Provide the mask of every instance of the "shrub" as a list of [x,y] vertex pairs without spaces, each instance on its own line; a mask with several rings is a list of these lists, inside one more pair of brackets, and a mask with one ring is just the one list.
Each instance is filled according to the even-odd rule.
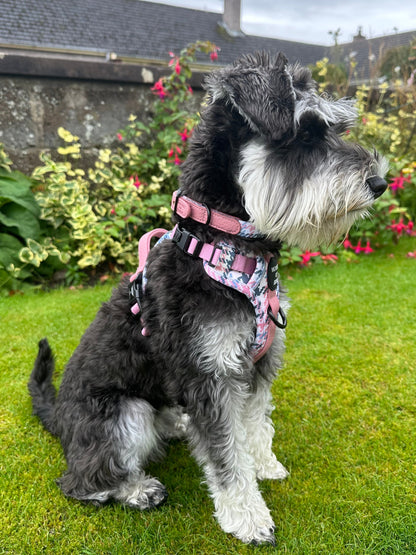
[[40,235],[40,228],[39,221],[40,209],[31,190],[31,181],[21,173],[11,170],[11,162],[5,153],[2,145],[0,145],[0,288],[12,289],[16,284],[18,279],[24,279],[30,276],[31,272],[20,263],[19,252],[27,242],[34,242]]
[[[63,161],[57,162],[47,153],[41,155],[42,165],[35,169],[32,175],[35,185],[35,196],[41,208],[41,218],[46,226],[45,239],[36,245],[37,250],[41,249],[44,256],[58,251],[62,260],[69,264],[71,281],[79,281],[81,270],[86,269],[90,272],[104,263],[109,270],[131,269],[137,264],[136,239],[152,227],[164,225],[170,220],[169,204],[172,192],[178,186],[179,166],[186,155],[188,139],[197,120],[197,115],[190,112],[188,104],[193,92],[186,81],[191,77],[190,65],[198,52],[208,53],[215,60],[217,48],[209,42],[198,42],[187,47],[177,56],[171,53],[170,74],[160,79],[152,88],[155,98],[152,117],[148,124],[138,121],[135,115],[130,116],[128,125],[117,134],[119,145],[116,149],[102,149],[94,166],[87,171],[77,168],[76,164],[82,155],[82,149],[78,138],[61,127],[58,132],[65,145],[57,150]],[[29,263],[33,245],[28,244],[26,250],[22,252],[22,258]]]

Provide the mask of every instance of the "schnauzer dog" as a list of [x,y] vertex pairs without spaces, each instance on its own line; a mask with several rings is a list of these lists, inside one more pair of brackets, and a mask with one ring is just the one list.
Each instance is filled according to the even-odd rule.
[[[64,495],[100,505],[111,499],[140,510],[156,507],[166,501],[167,493],[161,482],[145,473],[146,463],[161,456],[167,439],[184,436],[204,473],[220,527],[246,543],[274,543],[274,522],[259,490],[257,480],[283,479],[289,474],[272,452],[273,431],[271,385],[282,363],[288,300],[278,286],[276,258],[283,242],[306,249],[338,240],[387,188],[383,176],[388,166],[381,156],[342,139],[341,135],[353,125],[357,114],[350,99],[334,100],[319,96],[308,68],[288,64],[284,55],[259,54],[244,56],[233,65],[210,74],[206,81],[208,100],[192,139],[188,157],[183,165],[179,189],[172,201],[174,230],[158,230],[145,236],[139,245],[140,267],[133,277],[124,279],[98,313],[68,363],[57,396],[52,381],[54,361],[47,339],[42,340],[29,384],[34,410],[47,430],[60,438],[69,468],[58,481]],[[150,251],[152,236],[161,238]]]

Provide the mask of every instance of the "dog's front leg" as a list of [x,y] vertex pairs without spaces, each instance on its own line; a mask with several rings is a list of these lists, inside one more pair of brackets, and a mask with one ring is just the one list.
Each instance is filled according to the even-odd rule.
[[244,542],[257,544],[267,542],[274,544],[274,522],[258,488],[254,460],[246,445],[247,436],[243,416],[247,399],[250,395],[247,383],[244,379],[227,376],[217,377],[212,374],[208,377],[206,374],[193,382],[192,390],[188,390],[187,409],[190,419],[190,438],[194,455],[203,468],[208,486],[215,505],[215,516],[224,531],[231,533]]
[[282,480],[288,477],[289,473],[286,469],[277,459],[272,450],[272,444],[274,433],[274,427],[270,416],[274,408],[272,403],[271,386],[271,381],[259,374],[257,374],[254,391],[247,401],[244,416],[245,425],[247,433],[247,447],[254,460],[258,480],[273,479]]

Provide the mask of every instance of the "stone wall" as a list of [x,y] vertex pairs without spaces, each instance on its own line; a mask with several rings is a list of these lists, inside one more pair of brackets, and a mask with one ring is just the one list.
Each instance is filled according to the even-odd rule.
[[[123,75],[117,67],[118,74],[100,72],[96,74],[90,70],[88,74],[91,79],[79,78],[80,72],[72,71],[74,78],[66,77],[52,77],[46,70],[40,71],[29,63],[28,70],[19,71],[27,75],[19,75],[15,64],[12,70],[0,72],[0,140],[14,163],[15,168],[28,173],[39,163],[39,153],[43,150],[54,150],[63,143],[57,134],[57,129],[61,126],[80,137],[85,157],[83,163],[86,167],[95,155],[97,149],[115,144],[117,131],[127,125],[129,114],[134,114],[143,121],[152,116],[152,106],[155,99],[150,89],[151,85],[161,74],[160,70],[153,71],[143,66],[136,67],[134,72],[130,66]],[[199,79],[194,76],[193,85],[195,93],[194,107],[196,110],[202,97]],[[94,64],[96,71],[103,65],[112,70],[112,65]],[[73,62],[71,68],[77,67]],[[64,64],[59,64],[61,70]]]

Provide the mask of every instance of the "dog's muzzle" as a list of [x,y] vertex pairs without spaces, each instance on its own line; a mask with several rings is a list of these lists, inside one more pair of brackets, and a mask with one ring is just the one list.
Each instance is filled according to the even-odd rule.
[[378,198],[379,197],[384,193],[387,188],[387,183],[384,179],[379,176],[373,176],[366,179],[366,183],[370,189],[373,195],[374,199]]

